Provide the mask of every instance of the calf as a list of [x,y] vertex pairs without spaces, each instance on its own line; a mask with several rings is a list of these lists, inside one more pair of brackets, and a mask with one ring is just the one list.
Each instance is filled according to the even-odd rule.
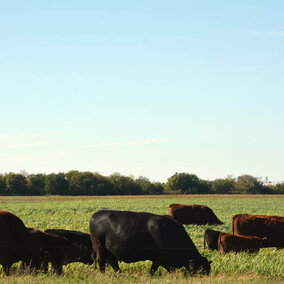
[[69,241],[79,246],[85,246],[88,251],[89,249],[89,256],[85,259],[82,260],[83,263],[88,264],[93,264],[95,259],[96,259],[96,255],[93,249],[92,243],[91,241],[90,234],[77,231],[61,229],[46,229],[45,232],[49,234],[61,236],[65,238]]
[[211,250],[218,250],[218,238],[220,234],[222,232],[209,229],[207,229],[204,234],[204,248],[206,248],[206,242],[208,247]]
[[258,252],[260,248],[265,247],[266,247],[266,242],[267,238],[261,238],[253,236],[233,235],[235,234],[225,233],[220,233],[218,239],[218,247],[219,251],[221,254],[225,254],[232,251],[237,253],[243,251],[252,252],[250,253],[257,252]]
[[42,263],[44,271],[46,272],[48,267],[48,262],[51,262],[54,272],[59,275],[62,274],[62,269],[63,265],[74,262],[80,262],[87,263],[91,262],[88,248],[84,246],[79,246],[69,241],[65,238],[61,236],[49,234],[29,227],[30,238],[35,246],[40,250],[45,252],[45,257]]

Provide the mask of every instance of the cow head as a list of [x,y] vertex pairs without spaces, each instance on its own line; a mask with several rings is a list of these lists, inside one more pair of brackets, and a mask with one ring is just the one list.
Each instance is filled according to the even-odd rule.
[[196,273],[209,275],[209,274],[211,270],[211,266],[209,265],[213,262],[207,260],[207,258],[201,256],[201,258],[195,259],[193,259],[189,260],[189,270],[191,274],[196,274]]
[[81,253],[79,259],[79,261],[85,264],[93,264],[94,262],[93,255],[94,251],[93,253],[93,248],[87,247],[83,245],[80,245],[80,249]]

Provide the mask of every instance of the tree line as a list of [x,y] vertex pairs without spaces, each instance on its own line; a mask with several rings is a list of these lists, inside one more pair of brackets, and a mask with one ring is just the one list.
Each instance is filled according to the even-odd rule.
[[130,176],[125,176],[118,173],[114,173],[108,177],[97,173],[74,171],[70,171],[66,173],[36,174],[22,174],[12,173],[0,174],[0,195],[96,195],[137,195],[170,194],[284,194],[284,183],[273,186],[266,186],[261,180],[250,175],[242,175],[236,178],[230,177],[210,181],[200,179],[197,175],[186,173],[176,173],[167,179],[167,183],[152,182],[147,178],[142,176],[137,178]]

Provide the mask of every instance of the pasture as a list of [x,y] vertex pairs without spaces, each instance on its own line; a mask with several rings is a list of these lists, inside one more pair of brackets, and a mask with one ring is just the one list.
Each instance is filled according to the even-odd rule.
[[0,197],[0,209],[8,210],[21,218],[27,227],[33,227],[42,230],[50,228],[59,228],[89,232],[89,221],[92,214],[102,208],[109,208],[121,210],[144,211],[159,214],[168,214],[168,205],[172,203],[203,204],[209,206],[224,224],[220,225],[185,225],[186,230],[202,255],[212,261],[212,271],[210,276],[201,277],[197,276],[185,278],[183,268],[169,275],[161,266],[152,278],[149,274],[151,262],[149,261],[130,264],[120,263],[121,273],[116,273],[108,266],[105,274],[101,274],[98,268],[75,263],[64,267],[64,276],[57,277],[49,273],[45,275],[39,272],[37,275],[21,274],[18,269],[18,264],[14,264],[9,278],[5,277],[1,267],[0,282],[9,283],[103,283],[209,283],[246,282],[250,281],[262,283],[273,282],[278,283],[284,281],[284,250],[278,250],[274,248],[264,248],[255,254],[244,253],[221,255],[216,251],[203,250],[203,236],[205,229],[210,228],[226,232],[232,232],[231,219],[234,214],[241,213],[273,215],[284,215],[284,196],[246,196],[242,195],[228,196],[208,196],[204,195],[192,196],[152,196],[98,197],[60,197],[56,196],[42,197]]

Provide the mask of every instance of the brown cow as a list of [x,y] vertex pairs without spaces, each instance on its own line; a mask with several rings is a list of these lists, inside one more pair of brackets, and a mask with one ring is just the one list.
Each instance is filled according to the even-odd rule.
[[238,252],[244,251],[251,252],[251,253],[259,251],[260,248],[265,247],[266,247],[266,239],[268,238],[261,238],[253,236],[245,236],[227,233],[221,233],[218,238],[218,247],[219,251],[221,254],[225,254],[232,251],[237,253]]
[[199,225],[208,224],[212,225],[219,224],[217,225],[224,224],[217,217],[214,213],[213,210],[208,207],[204,205],[198,205],[194,204],[190,205],[180,204],[171,204],[169,207],[169,215],[182,224],[195,224]]
[[0,210],[0,264],[2,264],[4,270],[7,277],[9,274],[10,268],[12,264],[22,259],[25,263],[31,263],[37,267],[42,260],[40,252],[32,246],[31,246],[29,233],[28,230],[20,218],[9,212],[4,210]]
[[233,216],[232,221],[232,230],[234,234],[248,235],[252,235],[260,237],[267,237],[268,241],[267,242],[267,246],[271,247],[275,247],[284,248],[284,217],[280,216],[268,215],[256,215],[242,214],[238,214]]

